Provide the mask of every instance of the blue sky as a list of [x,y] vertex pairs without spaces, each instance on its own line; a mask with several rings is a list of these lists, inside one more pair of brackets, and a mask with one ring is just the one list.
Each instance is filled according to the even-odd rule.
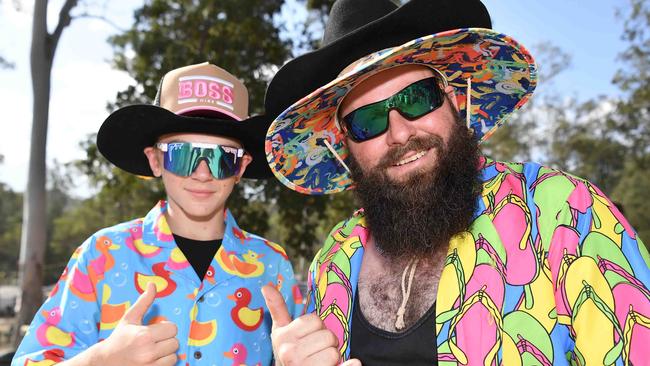
[[[571,66],[558,77],[552,85],[541,80],[537,91],[542,92],[550,88],[566,96],[585,100],[601,95],[616,97],[619,91],[611,82],[615,72],[623,66],[617,55],[627,46],[621,40],[623,21],[615,16],[616,8],[628,5],[627,1],[601,0],[483,0],[492,15],[493,29],[507,34],[534,51],[536,44],[549,41],[572,56]],[[117,31],[102,21],[91,19],[77,19],[65,30],[57,51],[52,74],[52,90],[48,144],[48,161],[66,162],[84,157],[78,144],[87,135],[97,130],[107,115],[105,107],[107,102],[113,100],[117,91],[131,84],[128,75],[112,70],[108,62],[113,52],[106,42],[106,38]],[[14,70],[0,70],[0,98],[5,115],[0,120],[0,154],[4,156],[4,161],[0,166],[0,182],[7,183],[14,190],[23,191],[26,183],[31,125],[31,91],[29,69],[29,49],[31,26],[31,2],[24,2],[20,11],[15,10],[13,1],[0,1],[0,54],[17,64]],[[140,5],[141,1],[114,0],[106,3],[103,13],[122,28],[130,26],[133,9]],[[62,0],[50,0],[50,27],[54,25]],[[84,181],[80,179],[76,194],[87,195],[88,191]]]

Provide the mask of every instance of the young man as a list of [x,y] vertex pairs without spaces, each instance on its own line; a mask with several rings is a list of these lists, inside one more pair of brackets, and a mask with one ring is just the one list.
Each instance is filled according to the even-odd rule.
[[308,315],[292,321],[279,295],[269,287],[263,290],[274,321],[273,341],[277,359],[283,364],[332,365],[343,359],[358,359],[365,365],[559,365],[648,364],[650,337],[650,256],[639,238],[613,203],[591,182],[533,163],[504,163],[491,160],[479,154],[479,144],[530,97],[536,85],[536,64],[525,49],[509,37],[492,31],[488,12],[478,0],[412,0],[399,8],[387,0],[340,0],[335,3],[326,27],[323,48],[288,62],[272,80],[266,97],[267,111],[282,111],[267,132],[267,155],[274,174],[289,188],[308,194],[328,194],[354,187],[363,208],[334,228],[310,268]]
[[154,105],[125,106],[110,115],[99,130],[97,145],[102,154],[118,167],[136,175],[162,177],[168,200],[159,202],[145,217],[100,230],[83,243],[73,255],[60,280],[33,321],[13,360],[14,365],[63,361],[70,365],[141,365],[230,364],[269,365],[272,358],[270,339],[271,322],[259,289],[270,282],[281,291],[292,312],[297,312],[301,301],[290,262],[281,246],[240,229],[226,206],[228,197],[241,178],[267,178],[270,174],[263,154],[263,136],[267,125],[262,117],[248,118],[248,91],[237,78],[217,66],[205,63],[176,69],[164,75]]

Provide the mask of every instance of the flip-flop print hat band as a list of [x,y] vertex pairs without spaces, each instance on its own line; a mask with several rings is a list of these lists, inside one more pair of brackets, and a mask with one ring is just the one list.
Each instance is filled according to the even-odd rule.
[[[508,36],[486,28],[462,28],[437,33],[417,38],[399,46],[385,49],[368,55],[357,62],[353,68],[291,105],[273,121],[267,133],[265,149],[270,167],[276,177],[289,188],[304,194],[328,194],[350,189],[354,183],[344,163],[349,154],[345,142],[346,137],[337,124],[336,115],[338,106],[349,91],[366,78],[386,69],[406,64],[422,64],[439,70],[455,89],[461,117],[467,121],[477,140],[484,141],[516,110],[526,103],[535,88],[537,80],[536,66],[532,57],[524,47]],[[467,119],[467,90],[471,90],[469,119]]]

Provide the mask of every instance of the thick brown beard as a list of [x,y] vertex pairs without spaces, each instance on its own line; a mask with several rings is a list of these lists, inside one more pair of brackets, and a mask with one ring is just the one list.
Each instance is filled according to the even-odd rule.
[[[478,167],[480,150],[478,144],[461,121],[457,121],[446,147],[439,136],[434,136],[429,139],[412,139],[407,145],[389,151],[372,172],[364,172],[354,157],[350,154],[350,167],[356,186],[356,195],[364,208],[366,220],[377,248],[382,255],[388,258],[395,259],[432,254],[440,245],[446,245],[453,236],[468,229],[476,207],[481,185],[480,172]],[[404,181],[396,182],[387,176],[387,167],[394,164],[408,151],[419,151],[433,147],[437,148],[438,162],[432,171],[422,171],[413,173]]]

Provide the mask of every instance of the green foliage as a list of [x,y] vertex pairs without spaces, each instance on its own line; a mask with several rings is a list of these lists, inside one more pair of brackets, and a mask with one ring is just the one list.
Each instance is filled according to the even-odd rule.
[[16,278],[18,257],[20,244],[22,213],[22,194],[13,191],[5,183],[0,183],[0,283],[5,283]]
[[273,20],[280,10],[283,0],[153,0],[145,3],[143,7],[135,10],[133,26],[124,33],[113,37],[109,41],[114,47],[114,64],[117,69],[128,72],[137,83],[118,93],[116,106],[139,102],[152,101],[161,78],[167,71],[183,66],[208,61],[220,66],[241,78],[248,88],[252,106],[261,106],[266,84],[272,74],[273,67],[282,64],[290,54],[290,44],[280,40],[279,31]]
[[[0,182],[0,283],[9,283],[15,281],[17,277],[17,265],[21,239],[23,194],[14,191],[4,184]],[[77,203],[68,193],[70,182],[63,168],[55,161],[55,167],[48,172],[49,181],[46,198],[47,219],[46,228],[47,242],[53,244],[53,238],[58,230],[57,220],[66,214],[69,209]],[[61,271],[60,260],[53,251],[56,248],[50,245],[47,249],[48,260],[45,266],[45,273],[46,283],[50,283],[47,279],[57,278]],[[64,262],[70,255],[70,251],[64,255]]]
[[628,47],[620,56],[623,66],[614,77],[614,83],[618,85],[627,97],[622,100],[618,106],[617,128],[624,134],[631,148],[630,154],[642,168],[647,168],[650,161],[648,157],[650,153],[650,23],[650,0],[629,0],[629,13],[625,19],[623,39],[629,43]]
[[646,169],[640,169],[633,163],[628,163],[625,167],[622,176],[612,194],[613,199],[622,207],[624,215],[630,222],[637,231],[640,238],[645,242],[647,246],[650,241],[650,212],[647,208],[645,200],[642,198],[647,196],[650,189],[650,172]]

